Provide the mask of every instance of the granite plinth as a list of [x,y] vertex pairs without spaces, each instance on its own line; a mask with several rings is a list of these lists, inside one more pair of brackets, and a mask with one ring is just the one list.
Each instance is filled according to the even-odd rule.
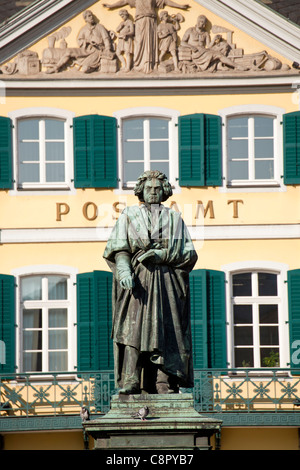
[[[220,430],[222,422],[210,417],[203,416],[194,409],[192,394],[185,394],[163,395],[156,394],[127,395],[116,395],[112,397],[110,411],[103,417],[86,422],[84,426],[86,433],[94,438],[94,448],[100,450],[122,450],[126,449],[143,450],[193,450],[197,449],[210,450],[210,437]],[[144,406],[148,406],[150,412],[145,422],[131,416]]]

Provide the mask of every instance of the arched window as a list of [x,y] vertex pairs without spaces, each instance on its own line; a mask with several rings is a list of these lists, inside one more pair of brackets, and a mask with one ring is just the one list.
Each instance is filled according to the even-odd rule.
[[157,170],[166,174],[173,186],[176,186],[176,182],[178,174],[178,152],[176,124],[179,113],[173,110],[161,108],[153,108],[134,108],[117,112],[114,116],[118,119],[119,129],[119,147],[120,151],[119,166],[120,183],[122,188],[133,188],[137,179],[144,171],[151,170]]
[[282,147],[282,128],[281,123],[284,110],[272,106],[250,105],[243,105],[224,109],[220,113],[223,119],[224,126],[223,135],[223,164],[225,176],[225,182],[228,187],[243,186],[247,187],[252,186],[278,186],[282,185],[283,164]]
[[51,267],[36,266],[17,270],[16,274],[18,289],[17,293],[18,303],[17,314],[18,334],[17,343],[18,369],[23,372],[60,372],[74,370],[75,360],[76,331],[75,333],[76,313],[74,293],[75,270],[55,266]]
[[223,267],[227,280],[227,322],[228,356],[230,367],[241,368],[256,368],[287,367],[289,360],[289,341],[287,295],[285,282],[287,278],[287,266],[279,263],[264,262],[247,262],[243,263],[235,263]]
[[72,132],[71,128],[73,113],[59,109],[45,108],[30,108],[28,109],[22,109],[9,113],[14,125],[13,140],[15,160],[14,167],[14,171],[16,183],[18,189],[61,189],[70,188],[73,175],[72,140]]

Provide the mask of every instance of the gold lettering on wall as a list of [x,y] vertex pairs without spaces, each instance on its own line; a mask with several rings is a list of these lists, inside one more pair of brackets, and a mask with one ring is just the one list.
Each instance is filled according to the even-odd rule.
[[[92,221],[96,219],[98,214],[98,208],[96,204],[92,202],[89,202],[85,203],[82,209],[83,213],[84,216],[87,220]],[[90,212],[89,209],[91,206],[92,210]]]
[[68,204],[64,203],[56,203],[56,221],[61,221],[62,219],[62,215],[66,215],[70,212],[70,208]]
[[209,218],[214,219],[215,217],[214,211],[213,202],[212,200],[209,200],[205,208],[203,202],[199,200],[200,201],[197,201],[196,209],[196,213],[195,217],[196,219],[199,218],[200,212],[200,210],[205,218],[209,210]]
[[[195,223],[195,221],[209,216],[210,219],[215,219],[215,209],[213,200],[209,200],[206,205],[200,200],[196,200],[196,210],[194,213],[195,203],[184,204],[182,208],[178,205],[176,201],[171,201],[169,207],[171,209],[182,213],[184,217],[188,218],[189,223]],[[82,206],[82,212],[85,219],[89,221],[93,221],[102,216],[101,209],[105,208],[107,217],[112,220],[116,220],[119,214],[123,211],[126,206],[126,201],[117,201],[111,204],[103,204],[98,206],[96,203],[89,201]],[[59,202],[61,203],[56,203],[56,221],[62,222],[64,216],[68,215],[71,210],[70,206],[66,203]],[[239,218],[239,204],[244,204],[244,201],[240,199],[227,200],[227,205],[232,205],[232,218],[236,219]]]
[[243,200],[229,200],[227,203],[228,205],[232,203],[233,205],[233,218],[237,218],[239,217],[238,212],[238,205],[239,203],[243,204]]
[[[121,213],[126,206],[126,203],[124,202],[117,201],[112,204],[113,212],[114,210],[113,215],[113,219],[117,219],[116,213]],[[119,206],[120,204],[124,206],[125,207],[120,208]]]

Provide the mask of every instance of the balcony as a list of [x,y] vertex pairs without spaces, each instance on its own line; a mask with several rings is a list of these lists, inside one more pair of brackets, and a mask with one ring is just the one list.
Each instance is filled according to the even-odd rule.
[[[0,432],[15,432],[33,430],[81,429],[80,408],[84,405],[89,409],[92,419],[104,415],[110,408],[110,397],[117,392],[114,386],[114,371],[39,374],[12,374],[8,377],[0,376]],[[193,392],[195,409],[206,416],[211,415],[223,421],[223,426],[300,426],[300,375],[295,375],[291,369],[275,369],[257,369],[195,370],[195,386],[192,390],[183,389],[182,392]],[[299,374],[299,370],[294,372]]]

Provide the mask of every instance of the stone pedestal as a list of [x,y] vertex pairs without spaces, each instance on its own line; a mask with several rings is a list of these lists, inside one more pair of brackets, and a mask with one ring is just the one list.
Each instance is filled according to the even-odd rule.
[[[112,397],[111,409],[104,417],[86,422],[84,426],[86,433],[94,438],[95,442],[94,448],[100,450],[132,450],[136,451],[145,450],[191,451],[196,449],[205,450],[210,450],[210,437],[221,429],[221,421],[200,415],[194,408],[192,394],[186,393],[185,394],[163,395],[116,395]],[[145,422],[131,417],[144,406],[148,406],[150,412]]]

